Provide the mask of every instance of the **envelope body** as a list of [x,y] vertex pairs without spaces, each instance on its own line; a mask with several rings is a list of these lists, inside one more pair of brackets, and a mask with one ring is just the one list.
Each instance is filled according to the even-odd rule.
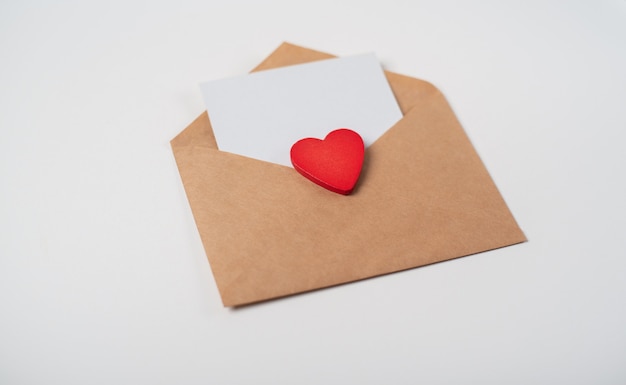
[[[348,196],[336,194],[313,184],[291,168],[219,151],[206,111],[170,142],[199,233],[224,305],[239,306],[413,268],[519,243],[526,239],[442,93],[429,83],[418,79],[386,72],[387,79],[405,116],[366,150],[363,169],[355,190]],[[328,54],[284,43],[253,71],[332,58]]]

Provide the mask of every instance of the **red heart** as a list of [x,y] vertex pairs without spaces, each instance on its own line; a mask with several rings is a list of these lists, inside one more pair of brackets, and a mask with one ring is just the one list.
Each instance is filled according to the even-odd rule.
[[352,130],[342,128],[329,133],[323,141],[312,137],[299,140],[292,146],[290,154],[293,166],[302,175],[313,182],[331,191],[346,195],[351,193],[360,175],[364,157],[364,144],[360,135]]

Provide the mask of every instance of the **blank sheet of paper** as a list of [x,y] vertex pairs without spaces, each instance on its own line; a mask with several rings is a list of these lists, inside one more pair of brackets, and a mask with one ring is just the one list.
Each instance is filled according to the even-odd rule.
[[379,63],[374,54],[366,54],[343,58],[331,59],[257,72],[243,76],[207,82],[200,85],[213,130],[220,150],[291,167],[289,152],[291,147],[297,140],[307,137],[324,138],[329,132],[338,128],[349,128],[359,133],[367,146],[374,142],[377,138],[401,118],[402,114]]

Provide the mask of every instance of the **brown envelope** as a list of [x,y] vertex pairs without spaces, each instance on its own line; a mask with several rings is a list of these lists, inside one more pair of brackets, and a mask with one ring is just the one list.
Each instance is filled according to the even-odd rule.
[[[352,195],[344,196],[326,190],[308,181],[291,168],[219,151],[206,113],[202,114],[174,139],[171,144],[190,205],[224,305],[237,306],[322,288],[456,258],[526,241],[524,236],[443,95],[428,82],[392,73],[385,73],[404,114],[403,118],[367,149],[362,174]],[[284,43],[254,70],[261,70],[333,57],[327,54]]]

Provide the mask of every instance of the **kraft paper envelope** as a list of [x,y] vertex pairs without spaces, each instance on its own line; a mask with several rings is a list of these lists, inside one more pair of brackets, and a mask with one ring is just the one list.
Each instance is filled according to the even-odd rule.
[[[218,151],[207,113],[202,114],[170,142],[193,214],[224,305],[238,306],[368,278],[469,255],[522,242],[526,239],[443,95],[428,82],[392,73],[385,72],[405,116],[367,149],[362,174],[352,195],[344,196],[326,190],[308,181],[291,168]],[[327,54],[284,43],[254,70],[260,70],[330,58]]]

